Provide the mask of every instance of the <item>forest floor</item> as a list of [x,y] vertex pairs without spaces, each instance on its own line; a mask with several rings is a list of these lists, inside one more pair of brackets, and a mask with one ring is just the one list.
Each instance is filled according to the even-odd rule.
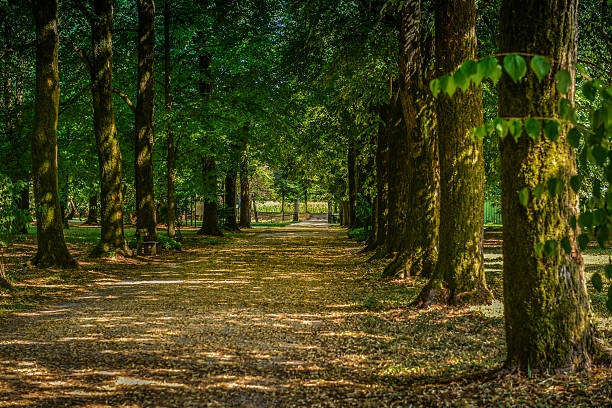
[[[83,270],[68,272],[21,269],[14,272],[16,293],[0,295],[0,378],[0,406],[172,407],[231,406],[249,407],[442,406],[610,406],[612,402],[612,369],[597,367],[589,374],[575,373],[529,378],[528,373],[491,377],[486,373],[501,366],[505,354],[502,305],[499,299],[489,306],[433,307],[418,311],[407,307],[425,281],[419,279],[381,281],[378,277],[385,262],[366,263],[368,255],[358,254],[359,244],[347,238],[346,231],[315,222],[277,228],[248,230],[222,238],[201,237],[186,232],[183,250],[162,252],[161,256],[95,261],[86,257],[87,240],[73,231],[69,235],[71,250],[77,254]],[[498,233],[487,234],[487,276],[497,299],[501,298],[501,252]],[[32,237],[12,246],[21,261],[33,253]],[[598,322],[609,339],[612,334],[609,318],[594,301]],[[607,253],[595,253],[586,263],[607,259]]]

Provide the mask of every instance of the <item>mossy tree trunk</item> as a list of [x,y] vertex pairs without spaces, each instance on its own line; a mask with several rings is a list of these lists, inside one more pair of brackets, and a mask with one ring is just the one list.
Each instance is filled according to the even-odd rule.
[[235,231],[238,230],[237,218],[236,213],[237,181],[237,173],[236,169],[232,167],[228,171],[225,178],[225,204],[227,213],[225,219],[225,228],[231,231]]
[[[167,198],[166,202],[167,208],[167,233],[170,238],[176,237],[176,208],[175,191],[176,169],[176,159],[177,155],[176,150],[175,137],[170,120],[167,126],[167,156],[166,160],[167,176]],[[171,78],[171,68],[170,51],[171,47],[170,28],[170,0],[164,0],[164,108],[169,117],[172,109]]]
[[356,182],[356,142],[352,136],[349,141],[348,149],[347,166],[348,190],[348,204],[347,221],[346,225],[350,228],[355,228],[356,218],[355,216],[357,191]]
[[[435,112],[431,95],[426,82],[426,65],[423,61],[425,52],[421,34],[422,18],[421,1],[411,0],[405,3],[401,11],[400,26],[400,48],[399,57],[400,78],[399,97],[407,134],[405,146],[400,145],[390,137],[389,142],[390,158],[397,154],[402,156],[390,168],[389,206],[389,236],[393,236],[395,244],[390,248],[398,254],[384,271],[382,276],[412,275],[431,276],[434,271],[438,253],[439,203],[438,199],[439,185],[439,174]],[[398,237],[391,229],[391,225],[400,221],[403,229]],[[398,196],[404,201],[402,207],[393,212],[393,205]],[[392,192],[399,188],[399,195]]]
[[34,0],[33,7],[36,30],[36,87],[34,113],[34,127],[31,139],[31,155],[37,226],[37,252],[32,263],[40,267],[50,267],[73,268],[78,266],[67,249],[63,231],[63,222],[58,190],[57,147],[57,126],[60,90],[59,86],[58,61],[57,0]]
[[122,190],[122,156],[115,123],[112,80],[112,61],[113,55],[112,44],[113,2],[109,0],[94,0],[94,7],[95,18],[91,18],[92,34],[92,48],[93,52],[91,76],[92,81],[93,115],[94,131],[97,149],[101,192],[100,196],[101,208],[101,234],[100,241],[95,251],[101,254],[117,249],[127,253],[131,252],[127,246],[124,233],[122,206],[123,201]]
[[[376,228],[375,236],[376,236],[375,246],[378,256],[383,255],[386,244],[388,223],[388,213],[389,161],[388,136],[391,128],[396,123],[384,113],[391,111],[391,107],[385,105],[379,109],[379,116],[381,120],[378,130],[375,164],[376,168],[376,201],[375,206],[376,220],[375,224]],[[404,118],[399,110],[399,121],[402,122]]]
[[248,122],[244,124],[243,130],[242,151],[240,162],[240,198],[241,196],[240,204],[240,222],[239,226],[243,228],[251,228],[251,202],[248,167],[248,144],[249,124]]
[[138,0],[138,83],[137,102],[135,116],[136,141],[135,146],[135,177],[137,224],[137,230],[147,229],[146,241],[157,241],[156,220],[156,212],[154,190],[153,156],[154,134],[153,126],[154,104],[154,22],[155,8],[153,0]]
[[[576,248],[576,238],[570,227],[570,217],[577,215],[578,199],[569,186],[569,177],[576,173],[575,156],[569,147],[564,130],[556,143],[542,137],[534,141],[524,132],[516,143],[512,137],[506,137],[501,143],[501,174],[503,229],[504,284],[504,301],[508,367],[522,370],[543,371],[588,368],[591,364],[593,341],[589,300],[586,292],[582,254]],[[516,85],[506,74],[501,80],[498,89],[500,117],[555,117],[560,96],[555,86],[554,73],[560,69],[573,70],[577,54],[577,0],[503,0],[500,18],[500,51],[533,53],[549,57],[554,61],[552,72],[539,82],[531,72]],[[540,199],[531,198],[526,207],[520,204],[518,194],[524,188],[533,189],[538,183],[545,183],[551,178],[563,178],[566,187],[560,196],[543,195]],[[559,240],[569,235],[573,251],[569,256],[559,249],[553,256],[544,258],[536,254],[535,246],[549,240]]]
[[[486,285],[483,254],[484,192],[484,161],[482,140],[473,140],[470,129],[483,124],[482,95],[481,88],[472,86],[465,92],[457,91],[454,96],[440,95],[436,101],[437,112],[440,174],[440,212],[438,261],[434,275],[419,296],[421,305],[427,305],[436,298],[450,303],[465,302],[489,302],[492,296]],[[476,6],[474,1],[460,0],[436,0],[435,5],[435,47],[437,71],[439,75],[453,72],[463,61],[475,58],[477,46],[476,35]],[[442,296],[441,289],[448,292]]]
[[88,202],[88,216],[86,221],[85,224],[90,225],[94,225],[98,224],[98,213],[97,209],[98,203],[98,196],[96,192],[93,192],[90,196]]

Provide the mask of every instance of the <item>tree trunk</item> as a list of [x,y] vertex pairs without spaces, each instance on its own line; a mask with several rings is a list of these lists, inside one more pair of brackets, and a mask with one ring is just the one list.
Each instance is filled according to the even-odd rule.
[[354,228],[356,219],[355,215],[356,203],[356,156],[357,154],[355,146],[356,142],[353,138],[349,141],[348,152],[347,170],[348,176],[348,202],[347,221],[346,225],[350,228]]
[[[167,127],[167,211],[167,233],[170,238],[176,237],[176,214],[175,191],[176,167],[176,150],[174,134],[170,120],[169,119]],[[171,46],[170,37],[170,0],[165,0],[164,4],[164,90],[165,100],[164,107],[169,117],[172,109],[170,51]]]
[[248,133],[248,122],[243,129],[245,132],[240,163],[240,194],[241,198],[240,213],[240,227],[245,228],[251,228],[251,202],[248,168],[248,141],[247,137]]
[[238,228],[236,213],[237,180],[237,173],[235,169],[230,169],[227,174],[225,180],[225,204],[227,213],[225,220],[225,228],[231,231],[235,231],[239,229]]
[[98,198],[97,193],[93,193],[89,198],[88,203],[88,215],[87,219],[85,223],[87,225],[97,225],[98,223],[98,210],[97,212]]
[[198,234],[207,235],[212,235],[221,236],[222,234],[218,224],[218,204],[217,181],[217,169],[215,159],[211,157],[202,157],[202,163],[204,186],[204,210],[202,226],[198,232]]
[[[501,143],[501,174],[503,229],[504,287],[504,304],[508,367],[534,371],[567,370],[590,368],[593,348],[593,331],[588,297],[586,292],[582,254],[577,248],[575,235],[570,226],[570,218],[577,215],[578,199],[569,187],[569,178],[576,173],[575,157],[567,142],[565,127],[556,143],[542,137],[534,141],[524,132],[516,143],[512,137],[506,137]],[[503,0],[500,18],[500,51],[533,53],[549,57],[554,61],[552,72],[539,82],[532,73],[516,85],[507,75],[503,76],[498,89],[500,117],[555,117],[560,96],[555,87],[554,74],[559,69],[574,70],[577,53],[577,0]],[[533,189],[538,183],[545,183],[551,178],[563,178],[566,187],[560,196],[543,195],[540,199],[531,198],[526,206],[521,205],[518,198],[519,191],[524,188]],[[569,235],[573,250],[570,256],[560,249],[553,256],[545,258],[537,255],[535,247],[550,239],[558,241]]]
[[[438,201],[439,179],[435,114],[432,97],[425,80],[426,69],[423,60],[424,51],[420,33],[422,20],[420,0],[409,0],[404,4],[401,15],[400,38],[400,98],[404,121],[407,131],[408,142],[404,145],[395,138],[389,135],[390,167],[389,180],[395,180],[389,186],[389,226],[387,242],[391,244],[391,250],[399,252],[394,260],[386,269],[383,275],[389,277],[400,274],[432,276],[437,261],[438,243],[439,205]],[[398,228],[392,227],[398,223]]]
[[284,223],[285,215],[285,195],[283,191],[282,196],[281,210],[282,214],[282,220]]
[[[484,192],[484,170],[483,142],[470,136],[472,128],[482,125],[482,92],[480,87],[471,86],[466,92],[457,91],[452,98],[441,94],[437,99],[438,134],[440,171],[440,202],[439,251],[435,274],[420,295],[423,305],[427,305],[436,298],[441,287],[448,290],[445,300],[452,304],[460,302],[489,302],[493,297],[486,285],[483,254]],[[436,58],[438,74],[452,73],[462,62],[476,57],[476,6],[473,1],[457,0],[435,0]]]
[[258,224],[258,214],[256,205],[256,201],[253,196],[252,200],[253,206],[253,212],[256,224],[257,222]]
[[157,241],[153,165],[153,155],[154,133],[153,129],[154,101],[154,22],[155,8],[153,0],[138,0],[138,88],[135,118],[136,141],[135,146],[135,185],[136,189],[137,231],[146,229],[146,241]]
[[14,228],[14,232],[21,234],[28,234],[28,223],[29,201],[29,188],[25,188],[19,192],[19,196],[17,202],[17,207],[22,214],[16,218]]
[[299,203],[297,197],[294,201],[294,209],[293,218],[293,222],[298,222],[299,220]]
[[308,196],[307,187],[305,187],[304,194],[305,212],[306,213],[308,213]]
[[[125,253],[131,253],[126,243],[124,232],[122,206],[122,157],[115,122],[113,99],[112,72],[112,60],[113,56],[112,43],[113,5],[112,0],[94,0],[94,12],[96,17],[91,19],[92,33],[92,47],[93,53],[91,78],[92,82],[93,112],[94,131],[98,156],[100,184],[101,218],[100,216],[101,232],[100,241],[93,254],[105,254],[112,250],[119,250]],[[98,197],[93,197],[95,203]]]
[[36,207],[37,235],[37,252],[32,263],[41,267],[75,268],[79,266],[68,251],[64,237],[58,187],[57,150],[57,125],[60,91],[59,86],[58,61],[57,0],[35,0],[33,6],[36,29],[36,87],[34,113],[34,127],[31,139],[31,152],[34,192]]
[[389,160],[388,137],[391,127],[395,124],[386,122],[384,112],[391,108],[384,108],[379,110],[379,115],[382,120],[379,126],[377,138],[376,161],[376,220],[376,240],[375,245],[378,250],[378,256],[384,255],[386,245],[388,222],[388,214],[389,208],[388,204],[389,170]]

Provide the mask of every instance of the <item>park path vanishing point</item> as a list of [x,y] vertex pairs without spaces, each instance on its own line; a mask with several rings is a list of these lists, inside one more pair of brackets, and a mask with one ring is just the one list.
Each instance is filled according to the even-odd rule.
[[[500,363],[503,356],[503,328],[501,316],[490,316],[439,306],[421,312],[385,304],[377,294],[384,289],[404,303],[424,282],[390,286],[372,278],[381,268],[364,262],[368,256],[358,254],[359,245],[347,238],[345,230],[329,228],[323,219],[312,218],[309,222],[236,237],[221,244],[188,247],[172,262],[140,266],[127,280],[99,280],[95,289],[84,294],[75,294],[68,302],[4,316],[0,324],[0,406],[89,407],[201,407],[205,406],[268,407],[312,406],[435,406],[447,401],[470,404],[484,396],[481,388],[458,394],[456,385],[435,385],[436,380],[469,370],[481,371]],[[414,383],[425,379],[421,387]]]

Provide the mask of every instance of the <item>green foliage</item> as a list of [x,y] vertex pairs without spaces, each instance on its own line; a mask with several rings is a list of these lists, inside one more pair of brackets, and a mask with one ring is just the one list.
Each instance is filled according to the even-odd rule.
[[362,228],[358,228],[348,231],[347,235],[348,234],[349,238],[357,240],[358,242],[362,242],[367,240],[370,232],[368,228],[360,227]]
[[[505,138],[509,132],[517,142],[523,132],[534,141],[538,140],[542,131],[550,143],[558,143],[561,137],[563,128],[569,128],[566,138],[568,144],[575,149],[583,147],[579,156],[582,166],[589,165],[605,176],[607,189],[612,181],[612,150],[612,88],[599,79],[593,79],[586,75],[582,68],[583,82],[582,89],[585,98],[589,103],[579,108],[587,113],[580,122],[578,118],[578,109],[570,99],[560,97],[557,116],[542,118],[494,118],[472,132],[473,137],[481,139],[495,133],[501,138]],[[577,220],[573,219],[570,224],[577,238],[577,243],[580,250],[584,250],[591,241],[596,241],[602,248],[612,240],[612,192],[602,190],[602,180],[594,179],[590,186],[590,196]],[[569,186],[576,194],[584,188],[584,178],[580,175],[571,175],[568,184],[564,178],[553,177],[531,188],[523,187],[518,193],[518,201],[526,208],[530,203],[530,196],[539,199],[547,192],[552,197],[560,197]],[[527,65],[523,56],[516,54],[509,54],[504,57],[503,69],[516,84],[527,74]],[[568,236],[559,241],[549,240],[535,244],[537,256],[548,257],[555,255],[559,246],[567,254],[572,253],[572,244]],[[550,72],[552,64],[544,57],[532,56],[528,66],[541,82]],[[559,93],[565,95],[569,94],[573,86],[572,74],[566,70],[559,70],[554,75],[556,88]],[[494,58],[490,57],[477,63],[483,67],[479,76],[471,72],[464,81],[473,81],[478,84],[488,79],[486,74],[493,71]],[[447,80],[442,88],[448,96],[455,93],[461,84],[451,84]],[[593,286],[600,292],[603,288],[602,275],[595,273],[592,279]],[[608,298],[608,304],[612,304],[612,300]],[[443,76],[440,82],[445,82]]]

